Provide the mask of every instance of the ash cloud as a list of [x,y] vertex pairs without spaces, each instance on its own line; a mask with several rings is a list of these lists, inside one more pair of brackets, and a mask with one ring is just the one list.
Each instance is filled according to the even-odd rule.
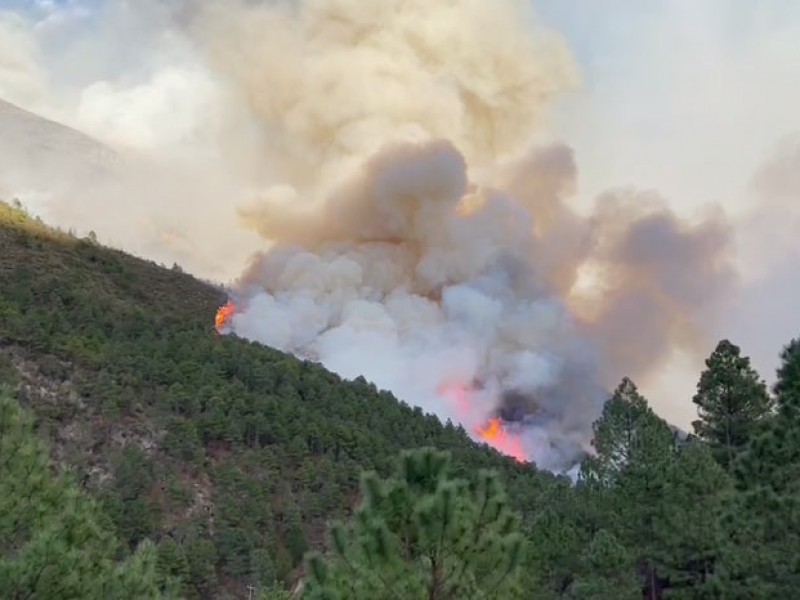
[[617,370],[622,366],[638,376],[647,375],[649,370],[662,364],[674,348],[682,348],[702,354],[714,340],[709,336],[716,311],[735,288],[736,275],[732,261],[732,227],[721,214],[711,214],[695,224],[679,219],[658,196],[649,193],[623,191],[604,194],[598,200],[598,210],[593,219],[593,251],[590,259],[601,265],[603,276],[603,302],[591,307],[591,335],[598,338],[606,351],[604,359]]

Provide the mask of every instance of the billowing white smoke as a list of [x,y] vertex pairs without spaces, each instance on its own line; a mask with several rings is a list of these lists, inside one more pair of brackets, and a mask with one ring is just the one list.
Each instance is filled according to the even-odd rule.
[[[472,431],[492,415],[503,392],[511,390],[541,402],[538,424],[527,424],[527,455],[549,467],[558,467],[573,457],[587,433],[587,415],[594,415],[602,398],[593,384],[591,362],[574,369],[587,340],[577,337],[567,307],[538,280],[531,259],[534,249],[532,215],[504,193],[469,186],[464,158],[450,142],[434,141],[393,145],[376,154],[352,180],[331,195],[323,211],[291,224],[281,221],[284,233],[272,232],[280,243],[253,264],[240,284],[235,303],[240,307],[232,322],[234,332],[318,361],[350,379],[362,374],[406,400],[460,423]],[[559,387],[568,375],[586,383],[568,402],[548,403],[548,390]],[[454,403],[447,386],[471,387],[476,380],[482,389],[468,394],[469,412]]]
[[216,0],[198,5],[191,30],[220,76],[231,85],[232,96],[244,101],[259,124],[261,161],[257,166],[266,183],[288,184],[303,195],[303,202],[315,199],[307,196],[326,192],[386,143],[444,138],[453,142],[473,168],[485,166],[529,141],[553,95],[573,86],[577,76],[562,39],[538,27],[527,0],[463,0],[459,1],[397,0],[302,0],[295,2],[251,2]]

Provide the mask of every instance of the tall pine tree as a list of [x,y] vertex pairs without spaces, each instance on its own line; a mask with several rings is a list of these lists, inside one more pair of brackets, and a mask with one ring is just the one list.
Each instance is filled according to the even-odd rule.
[[674,436],[664,421],[653,412],[633,381],[625,377],[605,404],[601,416],[593,425],[593,437],[592,444],[596,453],[582,464],[581,477],[585,482],[596,482],[605,486],[613,485],[626,474],[658,460],[665,460],[674,449]]
[[775,418],[770,419],[765,431],[754,439],[749,452],[743,461],[742,473],[752,487],[759,485],[767,487],[779,493],[783,493],[788,489],[800,482],[800,337],[785,347],[781,355],[781,364],[777,372],[778,377],[774,389],[777,408]]
[[684,595],[693,598],[713,598],[716,584],[716,576],[724,557],[720,556],[719,545],[721,534],[719,515],[725,503],[733,491],[733,480],[715,460],[708,446],[697,439],[681,446],[667,474],[667,483],[662,500],[661,513],[656,520],[659,559],[664,568],[670,594],[676,594],[680,589],[692,592]]
[[743,492],[732,501],[724,521],[729,542],[725,547],[727,558],[723,575],[725,598],[783,598],[796,597],[800,586],[800,339],[795,339],[782,351],[778,379],[774,387],[777,410],[776,416],[768,421],[767,430],[755,437],[737,467]]
[[599,547],[605,553],[589,553],[590,558],[603,557],[606,562],[588,562],[589,568],[578,577],[578,584],[593,583],[592,591],[599,596],[617,593],[620,598],[630,595],[630,573],[635,571],[640,585],[639,596],[649,599],[662,598],[665,593],[695,598],[713,597],[715,583],[713,575],[720,560],[717,550],[719,531],[717,515],[731,488],[731,480],[716,462],[707,447],[699,442],[682,442],[665,421],[656,415],[630,379],[625,378],[605,405],[601,418],[593,425],[595,454],[582,464],[581,483],[593,489],[592,500],[606,514],[599,526],[611,534]]
[[749,358],[741,355],[740,348],[727,340],[721,340],[706,362],[706,369],[701,375],[693,401],[697,406],[699,419],[693,423],[695,434],[702,440],[708,443],[716,460],[730,473],[736,460],[756,433],[766,417],[771,413],[772,403],[765,384],[756,371],[751,367]]

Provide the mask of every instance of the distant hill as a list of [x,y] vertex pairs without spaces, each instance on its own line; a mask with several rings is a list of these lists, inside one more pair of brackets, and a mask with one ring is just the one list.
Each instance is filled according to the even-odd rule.
[[42,184],[64,186],[109,172],[115,168],[119,158],[113,150],[84,134],[54,121],[47,119],[0,99],[0,193],[7,194],[20,190],[39,190]]
[[0,382],[11,383],[24,407],[34,412],[39,433],[49,441],[56,463],[73,471],[84,489],[100,499],[120,538],[132,547],[149,537],[163,548],[175,541],[189,568],[185,575],[186,597],[247,597],[246,585],[273,577],[289,587],[298,579],[305,550],[324,547],[328,525],[332,518],[347,516],[357,500],[359,477],[364,468],[388,474],[400,449],[430,445],[452,451],[457,470],[466,473],[485,467],[500,469],[516,508],[529,517],[537,512],[542,494],[568,487],[565,482],[474,443],[463,430],[398,401],[362,379],[348,382],[320,367],[255,343],[216,334],[213,325],[215,311],[225,299],[224,292],[177,270],[171,270],[48,228],[19,209],[0,203]]

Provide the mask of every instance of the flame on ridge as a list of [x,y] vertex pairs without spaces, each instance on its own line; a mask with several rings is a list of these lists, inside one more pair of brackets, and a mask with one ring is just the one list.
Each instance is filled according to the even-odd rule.
[[499,451],[512,457],[519,462],[525,462],[527,458],[519,436],[509,433],[505,428],[501,419],[496,417],[490,419],[486,425],[477,427],[475,431],[481,439]]
[[[527,456],[520,436],[507,430],[502,419],[498,417],[493,417],[483,424],[474,427],[472,431],[478,438],[500,452],[509,456],[520,462],[527,462]],[[469,421],[470,417],[474,417],[474,411],[469,398],[469,388],[461,384],[443,384],[439,389],[439,394],[450,399],[454,404],[460,420]]]
[[222,333],[222,331],[229,323],[235,313],[235,304],[229,299],[227,303],[219,308],[216,314],[215,321],[215,326],[218,333]]

